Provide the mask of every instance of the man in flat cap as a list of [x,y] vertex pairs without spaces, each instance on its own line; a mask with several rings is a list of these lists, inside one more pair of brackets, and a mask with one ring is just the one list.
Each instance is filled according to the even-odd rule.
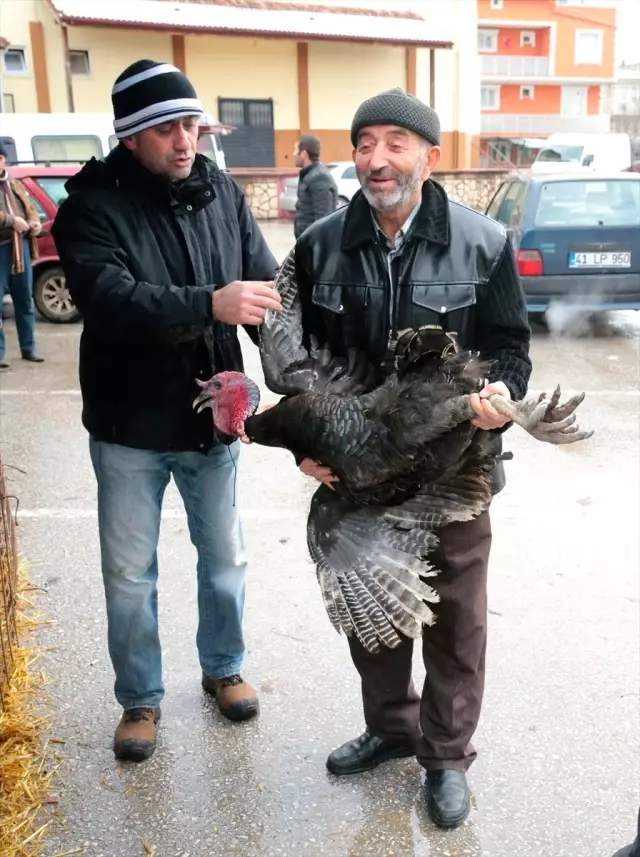
[[[397,330],[436,324],[457,335],[463,349],[476,349],[493,364],[483,392],[472,396],[476,427],[497,433],[505,430],[506,422],[485,399],[494,391],[518,400],[525,396],[532,367],[529,357],[530,334],[526,306],[511,245],[502,226],[451,199],[431,175],[440,158],[440,126],[437,114],[417,98],[396,88],[367,99],[356,111],[351,130],[353,157],[361,187],[348,206],[309,227],[297,242],[295,255],[305,331],[328,343],[336,355],[355,346],[384,372],[392,370]],[[478,723],[484,686],[487,619],[487,570],[492,537],[488,512],[472,520],[442,527],[431,561],[439,573],[436,584],[442,601],[435,607],[436,624],[424,630],[422,652],[427,676],[421,696],[412,684],[412,641],[405,638],[400,646],[369,655],[355,637],[349,639],[351,655],[362,682],[365,732],[329,754],[326,767],[336,776],[363,772],[391,759],[414,755],[426,770],[428,810],[434,822],[444,828],[457,827],[467,818],[471,802],[465,774],[477,755],[470,741]],[[335,478],[323,464],[306,460],[299,465],[304,473],[330,485]],[[494,494],[505,484],[500,464],[494,479]]]

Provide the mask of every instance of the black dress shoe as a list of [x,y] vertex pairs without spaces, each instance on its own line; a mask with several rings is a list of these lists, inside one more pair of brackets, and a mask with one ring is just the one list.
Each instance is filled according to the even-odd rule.
[[395,743],[376,737],[366,730],[362,735],[344,744],[335,750],[329,755],[326,765],[328,770],[335,775],[342,775],[358,773],[373,769],[383,762],[393,759],[407,757],[415,755],[415,747],[409,743]]
[[429,815],[434,823],[440,827],[449,829],[457,827],[463,823],[469,814],[470,810],[470,793],[464,772],[449,769],[427,771],[427,786],[428,794],[427,803]]
[[40,363],[44,362],[44,358],[40,357],[35,351],[22,351],[22,358],[27,361],[36,363]]

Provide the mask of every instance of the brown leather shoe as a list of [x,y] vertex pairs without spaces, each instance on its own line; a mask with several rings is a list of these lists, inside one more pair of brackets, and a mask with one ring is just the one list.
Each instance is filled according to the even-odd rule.
[[123,760],[138,762],[144,761],[152,756],[156,746],[156,739],[157,725],[161,717],[160,706],[154,708],[137,708],[125,710],[115,733],[114,750],[116,758]]
[[259,711],[259,701],[253,688],[243,680],[239,674],[219,679],[213,679],[203,673],[202,680],[202,688],[215,697],[221,714],[231,721],[244,721],[255,717]]

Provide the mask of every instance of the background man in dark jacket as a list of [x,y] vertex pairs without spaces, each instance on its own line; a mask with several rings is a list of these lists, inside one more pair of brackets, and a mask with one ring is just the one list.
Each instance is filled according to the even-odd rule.
[[[485,389],[472,397],[476,426],[487,431],[504,431],[505,421],[485,399],[494,390],[515,400],[525,396],[531,371],[529,352],[530,331],[525,301],[510,244],[502,227],[482,215],[449,200],[443,188],[429,177],[440,157],[440,125],[436,113],[417,99],[396,88],[365,101],[356,112],[351,131],[356,169],[361,187],[348,206],[309,228],[296,244],[296,265],[305,329],[341,355],[350,347],[365,351],[369,359],[384,370],[392,365],[397,331],[432,324],[457,333],[462,348],[476,350],[494,362]],[[429,814],[441,827],[457,827],[468,815],[471,800],[465,774],[477,754],[470,743],[479,719],[484,686],[487,615],[487,572],[491,541],[490,515],[486,512],[472,521],[450,524],[439,531],[439,545],[430,559],[439,573],[436,586],[442,600],[434,608],[436,623],[424,630],[422,651],[427,677],[420,696],[412,684],[412,640],[406,638],[399,647],[370,655],[354,636],[349,639],[352,658],[361,678],[366,732],[332,752],[326,765],[335,775],[366,771],[391,758],[414,755],[426,770]],[[335,477],[321,464],[307,460],[300,464],[302,471],[330,484]]]
[[215,434],[210,416],[197,415],[190,406],[199,389],[195,379],[208,379],[214,370],[242,370],[242,356],[235,325],[244,324],[253,335],[267,308],[280,309],[280,299],[271,285],[277,266],[238,186],[196,150],[202,108],[188,79],[172,65],[142,60],[125,69],[111,91],[119,146],[103,161],[92,160],[66,184],[70,194],[60,208],[52,230],[70,290],[85,322],[80,347],[80,377],[83,399],[83,422],[90,435],[90,451],[98,485],[99,530],[107,608],[109,650],[116,676],[115,695],[124,710],[113,744],[117,757],[139,761],[153,754],[163,688],[157,617],[157,549],[163,493],[172,475],[185,504],[191,537],[198,554],[197,574],[199,621],[197,643],[205,690],[213,694],[223,715],[232,720],[247,720],[259,711],[255,692],[240,676],[244,652],[242,624],[246,564],[241,526],[233,496],[238,444]]
[[320,140],[314,135],[306,134],[301,136],[294,148],[294,158],[296,166],[300,168],[300,173],[298,187],[298,196],[294,221],[294,234],[297,239],[309,225],[334,211],[338,201],[338,190],[334,178],[326,167],[319,160],[321,147]]

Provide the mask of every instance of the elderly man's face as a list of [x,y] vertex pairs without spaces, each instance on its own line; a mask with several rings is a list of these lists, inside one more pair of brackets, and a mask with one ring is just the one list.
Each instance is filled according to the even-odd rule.
[[191,171],[197,149],[198,137],[198,116],[189,116],[146,129],[131,137],[124,139],[123,143],[150,172],[164,176],[170,180],[180,180],[188,177]]
[[389,211],[407,206],[419,196],[421,187],[439,161],[441,148],[429,144],[415,133],[395,126],[368,126],[360,132],[353,157],[358,177],[365,196],[372,207],[381,211]]

